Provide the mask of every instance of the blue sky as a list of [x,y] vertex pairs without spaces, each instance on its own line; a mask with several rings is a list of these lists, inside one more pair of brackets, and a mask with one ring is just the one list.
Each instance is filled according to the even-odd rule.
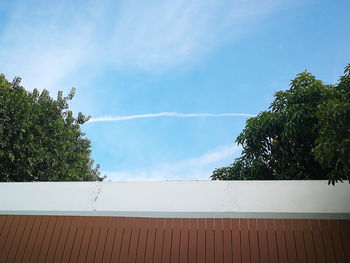
[[[230,0],[114,1],[110,0],[68,1],[13,0],[0,2],[0,71],[10,79],[16,76],[22,77],[22,83],[29,91],[35,88],[49,90],[54,97],[59,89],[68,92],[72,86],[78,91],[70,106],[74,112],[80,111],[96,120],[104,121],[84,123],[83,130],[92,143],[92,156],[101,166],[101,172],[107,175],[107,180],[159,180],[208,179],[214,168],[229,165],[240,153],[240,149],[233,141],[245,125],[246,116],[222,116],[223,113],[257,114],[268,107],[276,91],[286,89],[296,74],[306,69],[310,71],[326,83],[336,83],[346,64],[350,62],[350,1],[280,0]],[[140,115],[145,114],[144,118],[110,119],[114,117]],[[157,116],[164,112],[180,113],[175,116]],[[206,116],[195,114],[211,114]]]

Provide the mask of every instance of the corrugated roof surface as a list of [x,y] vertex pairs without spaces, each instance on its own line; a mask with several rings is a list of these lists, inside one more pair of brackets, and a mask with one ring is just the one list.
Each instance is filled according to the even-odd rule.
[[350,262],[350,220],[268,219],[190,218],[141,218],[119,217],[59,216],[38,216],[0,215],[0,262],[131,262],[290,262]]

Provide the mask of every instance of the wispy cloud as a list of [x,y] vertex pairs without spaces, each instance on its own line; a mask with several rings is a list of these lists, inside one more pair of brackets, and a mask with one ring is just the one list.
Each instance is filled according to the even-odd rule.
[[105,122],[120,121],[136,119],[149,118],[168,117],[189,118],[210,117],[253,117],[257,115],[245,113],[221,113],[217,114],[209,113],[189,113],[167,112],[162,112],[160,113],[140,114],[136,115],[120,116],[112,117],[114,116],[99,117],[95,118],[91,118],[88,122]]
[[107,176],[107,180],[116,181],[134,181],[138,180],[142,181],[157,180],[208,180],[215,168],[224,166],[230,164],[233,160],[241,151],[241,147],[231,145],[227,145],[208,152],[200,156],[171,163],[159,164],[153,167],[148,167],[141,170],[104,171]]
[[[178,65],[195,60],[217,46],[240,35],[252,31],[253,25],[272,12],[280,5],[282,1],[272,0],[265,1],[255,0],[248,1],[240,0],[225,0],[221,1],[203,0],[116,1],[111,0],[67,1],[50,1],[35,0],[31,1],[15,1],[7,11],[7,19],[0,29],[0,68],[10,77],[17,75],[21,76],[25,85],[29,88],[45,88],[56,91],[60,87],[68,86],[78,78],[90,78],[101,70],[106,69],[123,70],[132,68],[152,72],[164,71]],[[289,0],[283,0],[284,5]]]

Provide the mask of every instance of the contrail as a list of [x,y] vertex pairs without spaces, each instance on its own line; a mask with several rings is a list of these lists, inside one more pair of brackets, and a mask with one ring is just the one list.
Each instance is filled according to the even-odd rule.
[[136,119],[147,118],[168,117],[190,118],[205,117],[253,117],[257,116],[253,114],[241,113],[221,113],[217,114],[209,113],[187,113],[167,112],[163,112],[159,113],[141,114],[136,115],[120,116],[114,116],[116,117],[111,116],[92,118],[87,122],[103,122],[120,121]]

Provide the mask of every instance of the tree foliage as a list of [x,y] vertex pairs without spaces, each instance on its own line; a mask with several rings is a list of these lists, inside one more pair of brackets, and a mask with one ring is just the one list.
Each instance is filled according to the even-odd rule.
[[329,180],[333,182],[349,179],[350,182],[350,63],[345,69],[345,75],[340,78],[340,83],[329,91],[329,100],[320,105],[317,115],[319,122],[319,136],[316,140],[316,146],[313,150],[316,160],[324,166],[328,171]]
[[20,84],[20,78],[15,78],[13,82],[7,81],[4,75],[0,75],[0,181],[4,182],[37,181],[81,181],[104,180],[100,176],[99,165],[94,166],[90,154],[91,145],[89,140],[85,138],[79,127],[89,119],[80,112],[76,119],[69,109],[68,102],[73,98],[75,90],[73,88],[66,98],[60,90],[56,100],[51,98],[47,89],[40,92],[36,89],[31,92],[26,91]]
[[277,92],[274,96],[274,100],[267,111],[261,112],[258,116],[248,119],[245,128],[236,139],[236,143],[243,146],[242,154],[231,166],[215,169],[211,178],[215,180],[272,180],[327,179],[333,184],[338,181],[349,179],[350,173],[350,65],[345,68],[345,75],[341,77],[338,85],[325,85],[310,73],[305,71],[297,75],[291,82],[289,90]]

